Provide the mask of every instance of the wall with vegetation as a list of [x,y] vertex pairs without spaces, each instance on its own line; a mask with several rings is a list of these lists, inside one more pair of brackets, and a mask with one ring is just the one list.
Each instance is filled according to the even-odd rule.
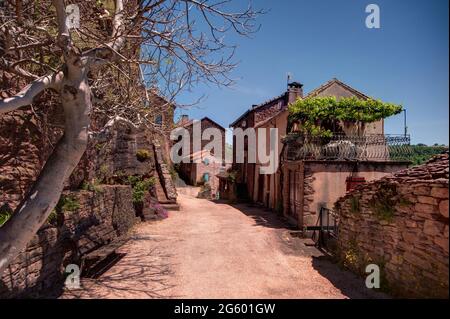
[[[157,168],[163,166],[156,160],[162,161],[162,151],[156,151],[152,141],[154,137],[149,131],[133,129],[131,125],[123,124],[116,126],[101,138],[94,138],[90,140],[88,149],[67,183],[64,193],[56,209],[28,247],[12,264],[0,281],[0,297],[34,296],[38,297],[57,296],[62,288],[63,270],[68,263],[80,264],[84,257],[91,252],[111,243],[128,231],[134,223],[142,219],[147,220],[167,217],[167,212],[158,203],[157,191],[164,194],[167,188],[172,197],[176,198],[176,193],[170,186],[171,179],[168,171],[160,178]],[[19,111],[0,119],[0,228],[14,212],[14,210],[29,190],[44,164],[54,145],[61,135],[61,131],[55,128],[58,122],[58,110],[50,110],[39,122],[30,111]],[[160,183],[161,178],[165,181]]]
[[66,265],[72,264],[82,265],[85,257],[90,253],[102,247],[115,241],[126,234],[134,224],[140,220],[136,215],[133,206],[132,196],[133,192],[131,186],[123,185],[101,185],[95,190],[65,191],[56,209],[50,216],[48,220],[29,244],[26,250],[8,267],[0,281],[0,298],[25,297],[29,298],[56,297],[62,292],[64,279],[64,270]]
[[404,297],[432,297],[449,298],[449,227],[448,194],[449,179],[448,170],[448,152],[432,159],[426,164],[401,171],[393,175],[358,187],[336,202],[335,209],[339,216],[338,251],[338,259],[346,267],[362,275],[367,264],[374,263],[379,265],[381,270],[381,288],[395,296]]

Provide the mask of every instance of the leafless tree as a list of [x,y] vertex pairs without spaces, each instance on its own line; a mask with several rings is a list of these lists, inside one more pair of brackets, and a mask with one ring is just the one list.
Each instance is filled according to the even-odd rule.
[[[0,69],[3,73],[4,79],[24,88],[17,94],[0,100],[0,114],[28,106],[46,89],[58,97],[63,109],[65,120],[63,137],[58,142],[31,190],[12,216],[0,229],[0,274],[25,247],[45,221],[57,203],[66,181],[82,157],[91,134],[90,125],[93,113],[100,113],[113,120],[125,120],[137,125],[146,125],[151,122],[151,95],[155,93],[166,98],[167,103],[172,103],[175,96],[183,90],[192,88],[200,82],[204,81],[222,85],[230,85],[229,72],[235,67],[233,56],[235,47],[226,43],[223,36],[230,31],[245,36],[258,30],[255,19],[262,12],[253,10],[250,5],[243,7],[241,1],[221,0],[123,0],[105,1],[85,0],[81,1],[57,0],[9,0],[0,2]],[[77,4],[80,12],[80,24],[78,28],[69,28],[67,9],[68,4]],[[117,73],[121,75],[118,81],[113,79]]]

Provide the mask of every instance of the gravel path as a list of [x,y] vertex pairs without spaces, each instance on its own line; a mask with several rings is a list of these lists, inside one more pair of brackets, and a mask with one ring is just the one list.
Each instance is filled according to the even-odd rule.
[[181,212],[170,212],[169,218],[162,221],[144,223],[137,226],[130,241],[120,249],[125,256],[98,279],[82,279],[83,290],[67,291],[61,298],[375,298],[383,296],[365,288],[364,281],[332,264],[313,247],[305,245],[305,240],[291,236],[291,231],[287,225],[272,213],[255,207],[217,203],[180,194]]

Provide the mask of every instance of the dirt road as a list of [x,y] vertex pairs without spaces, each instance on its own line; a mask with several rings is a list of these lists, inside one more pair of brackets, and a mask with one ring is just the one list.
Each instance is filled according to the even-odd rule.
[[121,260],[98,279],[82,279],[83,290],[67,291],[62,298],[240,298],[374,298],[382,296],[365,288],[362,280],[331,263],[313,247],[306,246],[302,239],[292,237],[290,228],[272,213],[258,208],[245,205],[229,205],[225,203],[217,203],[180,194],[179,201],[182,209],[178,212],[170,212],[169,218],[161,221],[144,223],[137,226],[130,241],[120,249],[124,256]]

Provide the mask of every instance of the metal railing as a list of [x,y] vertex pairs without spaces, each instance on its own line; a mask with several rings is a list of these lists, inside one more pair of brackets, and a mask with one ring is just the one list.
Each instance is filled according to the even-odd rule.
[[329,250],[332,246],[331,242],[337,240],[338,234],[338,228],[339,220],[337,214],[332,210],[325,207],[320,207],[319,214],[316,226],[311,226],[307,227],[307,230],[313,230],[312,239],[316,244],[318,248],[323,249]]
[[286,146],[286,150],[285,157],[289,160],[304,160],[308,159],[319,160],[407,160],[411,154],[410,139],[410,135],[395,135],[373,134],[358,136],[354,136],[342,134],[335,134],[331,137],[320,137],[301,134],[293,134],[286,137],[283,141]]

